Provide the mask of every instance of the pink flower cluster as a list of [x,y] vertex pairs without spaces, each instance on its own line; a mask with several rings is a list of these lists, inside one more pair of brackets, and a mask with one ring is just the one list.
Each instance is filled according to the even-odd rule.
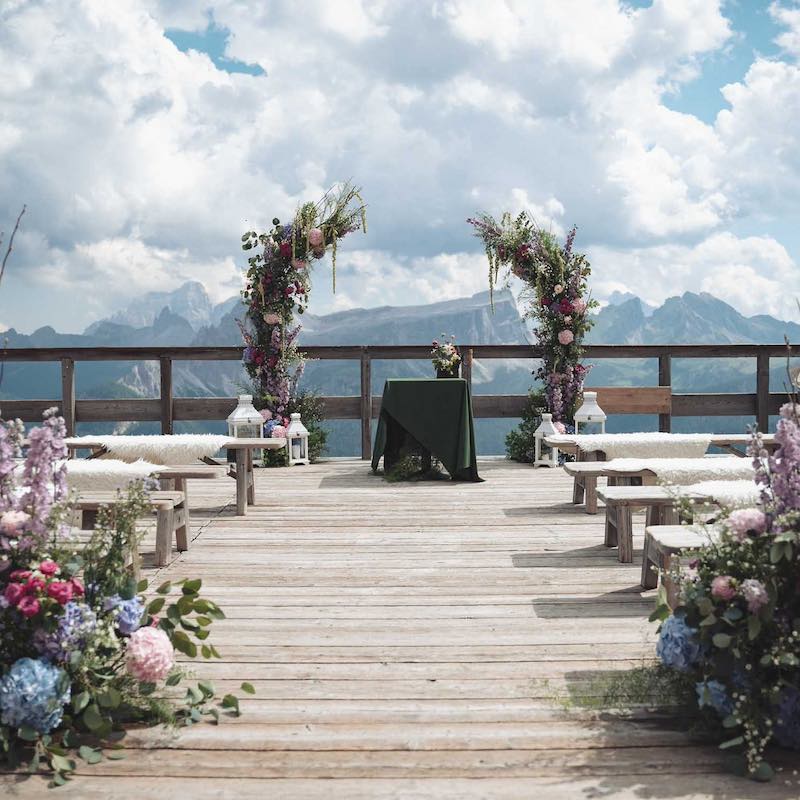
[[15,607],[24,617],[30,618],[38,614],[48,601],[63,607],[75,597],[84,595],[84,587],[79,579],[59,580],[55,577],[60,571],[59,565],[51,560],[43,560],[37,568],[30,570],[15,570],[9,574],[9,581],[2,595],[10,606]]
[[126,667],[129,673],[139,681],[154,683],[163,679],[168,675],[174,664],[175,660],[174,650],[166,632],[159,628],[153,627],[142,627],[133,632],[127,642],[126,657]]
[[727,520],[728,526],[735,537],[739,542],[743,542],[747,540],[749,534],[760,535],[764,533],[767,529],[767,518],[762,510],[755,508],[749,508],[745,509],[738,509],[732,512]]
[[725,575],[715,577],[712,582],[711,589],[712,596],[725,601],[730,601],[736,596],[737,592],[735,579],[732,576]]

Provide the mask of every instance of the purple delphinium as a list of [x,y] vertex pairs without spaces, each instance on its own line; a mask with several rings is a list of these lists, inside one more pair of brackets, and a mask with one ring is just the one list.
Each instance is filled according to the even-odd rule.
[[776,742],[782,746],[791,749],[800,750],[800,691],[793,687],[787,687],[782,690],[778,700],[776,712],[776,722],[774,728],[774,737]]

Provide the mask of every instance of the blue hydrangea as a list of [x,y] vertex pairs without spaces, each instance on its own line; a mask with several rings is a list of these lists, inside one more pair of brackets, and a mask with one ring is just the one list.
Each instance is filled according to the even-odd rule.
[[33,639],[34,646],[44,656],[53,661],[65,661],[69,656],[70,652],[83,647],[96,628],[97,620],[94,611],[87,605],[74,601],[69,601],[64,607],[62,616],[55,631],[49,632],[40,629],[35,632]]
[[123,635],[130,635],[139,628],[144,611],[144,605],[139,597],[134,597],[128,600],[124,600],[118,595],[113,595],[104,601],[104,607],[108,610],[115,610],[115,622],[118,629]]
[[713,679],[696,683],[695,687],[697,695],[699,708],[711,707],[722,717],[728,716],[734,710],[734,704],[727,691],[726,687],[719,681]]
[[778,702],[776,712],[776,722],[774,728],[774,738],[779,745],[791,749],[800,750],[800,691],[791,686],[782,690]]
[[16,661],[0,681],[0,722],[13,727],[29,727],[42,734],[49,733],[61,723],[64,705],[69,702],[71,694],[68,676],[64,671],[44,659],[23,658]]
[[666,666],[682,671],[688,671],[698,662],[701,652],[701,647],[696,635],[697,631],[689,626],[682,617],[672,615],[662,624],[656,650],[657,655]]

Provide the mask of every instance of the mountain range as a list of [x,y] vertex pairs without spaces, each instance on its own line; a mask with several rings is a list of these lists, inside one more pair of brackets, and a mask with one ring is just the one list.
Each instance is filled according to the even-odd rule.
[[[510,290],[495,293],[493,314],[487,293],[425,305],[347,310],[327,315],[304,314],[301,342],[308,345],[383,344],[426,344],[443,334],[454,335],[459,342],[494,344],[524,344],[533,338]],[[237,297],[214,305],[200,283],[190,282],[171,292],[155,292],[142,296],[107,319],[95,322],[81,334],[62,334],[47,326],[26,335],[11,329],[4,334],[9,347],[39,347],[185,345],[241,345],[241,339],[236,320],[241,308]],[[777,343],[786,336],[800,342],[800,325],[764,315],[746,317],[709,293],[688,293],[667,299],[659,308],[651,307],[633,295],[616,293],[596,315],[588,343],[614,344],[705,343]],[[81,362],[76,367],[76,390],[79,397],[157,397],[159,390],[158,364],[150,362]],[[673,367],[673,387],[680,392],[754,391],[754,365],[752,359],[676,360]],[[173,379],[176,396],[235,396],[247,382],[240,362],[175,362]],[[0,398],[43,398],[60,396],[60,372],[57,364],[7,362]],[[523,394],[531,384],[531,363],[526,360],[475,361],[473,378],[476,394]],[[303,380],[304,387],[332,395],[358,394],[359,368],[356,362],[309,362]],[[591,385],[656,385],[657,374],[654,360],[599,360],[592,369]],[[373,393],[379,393],[386,377],[430,375],[428,361],[376,361],[373,365]],[[477,420],[478,447],[481,452],[502,452],[503,434],[517,423],[513,420]],[[354,454],[359,440],[356,421],[332,422],[331,454]],[[652,424],[653,420],[622,418],[614,421],[619,429]],[[784,371],[776,363],[772,381],[774,390],[782,389]],[[730,418],[716,421],[741,431],[746,420]],[[699,429],[700,420],[677,420],[678,427]],[[123,429],[145,431],[149,426],[141,424]],[[94,425],[86,429],[98,433],[103,426]]]

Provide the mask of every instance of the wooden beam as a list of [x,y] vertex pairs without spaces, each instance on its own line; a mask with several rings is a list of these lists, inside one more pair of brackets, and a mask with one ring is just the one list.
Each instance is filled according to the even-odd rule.
[[[658,371],[660,387],[670,387],[671,392],[671,355],[667,354],[663,354],[659,356],[659,364]],[[663,413],[659,414],[659,432],[669,432],[671,429],[671,411],[668,413]]]
[[756,394],[748,394],[720,393],[718,394],[675,394],[672,398],[672,416],[753,416],[756,412]]
[[756,377],[756,423],[759,431],[763,433],[767,433],[769,429],[769,376],[770,359],[769,354],[765,352],[760,352],[757,354]]
[[62,415],[65,421],[66,435],[70,437],[75,435],[76,418],[75,407],[75,366],[73,358],[61,358],[61,373],[62,397],[60,406]]
[[174,433],[173,414],[173,402],[172,361],[169,356],[162,356],[160,359],[160,392],[161,414],[161,434],[170,434]]
[[472,384],[472,373],[474,349],[470,347],[462,349],[462,365],[461,376],[467,383],[471,390]]
[[587,390],[596,391],[598,395],[598,403],[607,414],[670,414],[672,409],[672,400],[671,387],[586,387]]
[[372,407],[371,396],[371,358],[366,349],[361,353],[360,366],[360,409],[361,431],[361,458],[368,461],[371,457],[371,413]]

